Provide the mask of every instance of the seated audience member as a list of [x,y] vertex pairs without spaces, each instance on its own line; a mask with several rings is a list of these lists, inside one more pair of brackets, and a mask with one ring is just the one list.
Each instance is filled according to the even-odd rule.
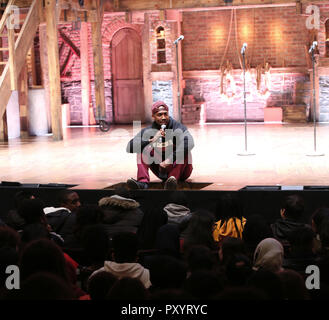
[[0,288],[4,286],[7,277],[6,270],[7,266],[12,265],[17,265],[19,256],[18,255],[18,249],[20,241],[20,237],[17,231],[12,228],[8,226],[4,225],[5,226],[0,226]]
[[13,290],[7,291],[4,300],[24,300],[26,301],[31,300],[35,301],[42,300],[52,301],[57,300],[76,300],[76,295],[74,291],[70,285],[60,276],[50,272],[44,271],[32,274],[24,280],[21,284],[20,290]]
[[252,263],[248,257],[244,254],[238,253],[230,256],[230,257],[226,264],[225,273],[228,283],[229,286],[235,286],[237,287],[246,285],[247,282],[250,276],[253,274]]
[[180,258],[180,246],[179,229],[177,225],[170,224],[166,224],[162,226],[158,230],[155,243],[155,249],[157,250],[158,254],[165,255],[174,256],[172,257]]
[[[73,233],[66,235],[65,248],[82,248],[82,235],[85,229],[91,226],[101,224],[103,220],[103,211],[96,205],[83,205],[78,208],[75,213],[76,217],[75,222],[72,229]],[[103,226],[104,231],[106,226]]]
[[285,198],[282,207],[280,211],[281,218],[274,222],[271,226],[273,234],[273,237],[280,241],[285,247],[289,247],[289,243],[288,238],[290,233],[297,228],[302,227],[305,225],[302,221],[304,210],[304,202],[301,196],[296,194],[294,195],[290,195]]
[[188,206],[188,201],[186,196],[183,192],[174,190],[170,195],[168,200],[168,204],[163,209],[165,213],[168,217],[168,223],[178,225],[180,229],[180,233],[182,238],[184,237],[184,232],[192,215],[190,210]]
[[125,277],[116,281],[113,285],[109,291],[107,295],[107,300],[116,300],[127,301],[146,300],[148,297],[148,292],[141,281],[136,278]]
[[206,210],[199,209],[193,213],[186,230],[186,235],[184,239],[182,247],[184,255],[187,255],[190,248],[195,245],[204,245],[212,250],[216,250],[217,248],[216,244],[212,236],[212,232],[214,225],[215,220],[214,215],[210,212]]
[[323,207],[321,207],[314,211],[311,217],[311,223],[312,229],[315,233],[316,235],[314,247],[315,253],[319,253],[321,250],[321,243],[320,236],[319,234],[322,223],[325,219],[329,219],[329,208]]
[[320,287],[322,292],[322,289],[327,289],[329,286],[329,219],[325,217],[321,222],[319,233],[321,244],[321,251],[320,251],[316,260],[316,265],[319,267],[320,271]]
[[19,245],[20,239],[19,233],[17,231],[10,227],[6,225],[1,225],[0,228],[0,248],[6,248],[4,247],[11,248],[17,250]]
[[296,271],[304,277],[306,277],[305,271],[308,265],[312,265],[316,264],[316,256],[314,253],[314,244],[315,234],[310,226],[306,226],[298,228],[291,232],[288,239],[290,244],[289,252],[286,255],[286,257],[283,261],[283,265],[284,269],[291,269]]
[[221,244],[218,252],[220,264],[225,267],[227,263],[233,255],[240,254],[246,255],[247,253],[246,249],[245,244],[242,240],[238,238],[237,238],[228,237],[224,238]]
[[20,230],[24,227],[25,223],[24,219],[18,214],[18,209],[21,205],[22,201],[26,199],[35,199],[35,197],[32,192],[26,191],[18,191],[14,196],[14,209],[9,210],[7,214],[4,219],[4,223],[16,230]]
[[281,280],[277,273],[271,271],[266,269],[259,269],[250,276],[247,282],[247,286],[253,288],[263,291],[270,300],[283,300],[284,296],[283,293],[283,289],[282,285]]
[[22,251],[19,262],[20,273],[21,281],[25,280],[32,275],[38,272],[49,272],[60,277],[66,283],[71,286],[74,291],[77,299],[78,298],[87,294],[79,288],[72,277],[69,272],[70,272],[68,261],[62,251],[60,247],[53,242],[47,239],[41,239],[39,240],[35,240],[27,244]]
[[81,244],[83,249],[84,255],[84,263],[90,266],[98,267],[97,269],[103,266],[105,261],[109,257],[110,251],[110,242],[103,224],[95,224],[95,225],[91,225],[85,228],[81,236]]
[[87,291],[89,294],[91,300],[105,300],[110,290],[118,279],[112,274],[108,272],[104,271],[100,272],[99,272],[93,276],[89,279],[87,287]]
[[255,250],[258,243],[266,238],[270,238],[274,236],[273,235],[270,225],[265,219],[262,215],[255,214],[248,216],[248,219],[245,224],[242,234],[242,240],[244,241],[246,248],[248,257],[253,260],[253,254]]
[[215,215],[216,219],[215,227],[213,231],[213,235],[214,241],[219,243],[226,237],[231,237],[238,238],[242,239],[242,234],[246,221],[246,220],[243,216],[243,209],[239,200],[237,196],[228,193],[222,196],[218,201],[216,205],[216,211]]
[[23,245],[30,241],[42,238],[46,238],[50,239],[60,246],[63,246],[64,242],[63,238],[52,230],[47,221],[45,214],[43,210],[45,204],[39,199],[26,199],[22,200],[18,209],[18,214],[24,219],[25,223],[22,230],[18,231],[22,238],[22,243]]
[[224,288],[224,282],[218,276],[215,272],[211,271],[201,270],[193,273],[187,278],[182,288],[188,293],[195,299],[212,299],[221,292]]
[[44,210],[48,223],[51,227],[53,231],[62,236],[62,237],[66,243],[69,243],[74,233],[74,229],[76,222],[76,211],[81,205],[80,201],[79,196],[75,191],[71,190],[64,190],[59,193],[58,198],[58,207],[45,207]]
[[112,238],[114,234],[121,232],[128,232],[137,233],[142,221],[144,214],[140,207],[139,203],[133,199],[129,198],[117,194],[109,197],[105,197],[99,200],[98,205],[102,209],[104,214],[103,221],[107,231],[109,238]]
[[155,248],[155,243],[158,231],[161,226],[167,224],[168,218],[163,210],[155,206],[149,208],[143,209],[144,215],[140,226],[137,233],[138,237],[139,244],[139,248],[143,250],[149,250]]
[[205,246],[201,245],[196,245],[192,247],[191,247],[187,256],[186,259],[188,266],[188,276],[193,273],[197,271],[201,271],[203,270],[210,271],[214,271],[215,268],[218,263],[218,260],[211,249]]
[[150,260],[148,265],[150,276],[150,280],[152,285],[149,289],[153,292],[160,290],[167,289],[179,289],[183,284],[186,278],[187,271],[187,267],[184,262],[176,258],[170,256],[164,255],[154,255]]
[[180,259],[181,257],[180,247],[179,230],[178,226],[174,224],[166,224],[161,226],[157,232],[156,238],[155,240],[154,249],[148,250],[139,250],[138,257],[139,261],[144,267],[149,268],[149,264],[152,259],[156,256],[168,256]]
[[34,240],[43,239],[48,239],[53,241],[58,245],[62,247],[64,243],[63,239],[58,235],[54,233],[49,231],[46,226],[40,223],[32,223],[26,225],[23,230],[20,230],[19,233],[21,237],[21,249],[27,244],[32,241]]
[[266,238],[260,242],[257,246],[255,250],[253,264],[253,269],[255,270],[264,269],[273,272],[278,272],[283,270],[282,266],[284,254],[284,249],[281,243],[277,240],[273,238]]
[[137,262],[137,257],[138,245],[137,236],[135,233],[123,232],[114,235],[112,239],[112,246],[113,250],[112,257],[113,261],[105,261],[104,266],[93,273],[91,277],[97,273],[104,270],[111,273],[120,279],[120,278],[127,277],[136,278],[140,280],[147,289],[151,286],[149,270],[145,268]]
[[301,274],[293,270],[283,270],[277,274],[279,277],[281,281],[283,292],[283,298],[286,300],[309,300],[310,296],[307,289],[306,290],[305,281],[301,275]]
[[69,254],[73,256],[80,264],[79,269],[80,270],[79,279],[83,290],[87,290],[87,283],[88,279],[93,272],[103,267],[106,260],[108,260],[110,253],[110,242],[103,224],[98,224],[96,225],[91,225],[85,228],[82,234],[81,238],[82,252],[81,251],[78,257],[76,252],[74,256],[72,250],[69,250]]

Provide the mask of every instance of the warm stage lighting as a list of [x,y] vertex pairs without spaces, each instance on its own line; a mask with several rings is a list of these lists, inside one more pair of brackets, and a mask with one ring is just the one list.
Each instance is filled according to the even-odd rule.
[[247,24],[243,26],[242,31],[242,36],[244,39],[248,39],[249,33],[249,27]]

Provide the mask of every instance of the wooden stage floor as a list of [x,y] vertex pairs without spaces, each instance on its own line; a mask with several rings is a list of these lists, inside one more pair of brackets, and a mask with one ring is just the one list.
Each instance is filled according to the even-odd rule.
[[[323,152],[326,156],[316,157],[310,157],[306,155],[314,150],[314,136],[313,124],[281,124],[249,123],[247,127],[248,131],[248,151],[255,152],[255,156],[239,156],[238,153],[243,152],[245,143],[244,124],[218,124],[192,125],[188,127],[195,140],[196,145],[192,152],[194,170],[189,181],[195,183],[209,183],[208,187],[201,190],[237,190],[245,186],[270,186],[274,185],[295,186],[318,186],[329,185],[329,124],[317,124],[317,151]],[[136,156],[125,152],[127,142],[133,137],[133,127],[129,125],[112,125],[110,131],[103,133],[96,127],[72,127],[64,129],[64,141],[53,142],[51,135],[35,137],[12,139],[7,142],[0,142],[0,181],[11,181],[36,184],[58,183],[65,184],[76,184],[78,189],[103,189],[125,181],[131,177],[136,177]],[[151,180],[155,182],[161,181],[151,173]]]

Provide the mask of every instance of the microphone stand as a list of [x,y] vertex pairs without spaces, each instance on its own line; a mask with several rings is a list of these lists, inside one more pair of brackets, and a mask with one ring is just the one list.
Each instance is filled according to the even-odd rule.
[[315,45],[313,42],[313,44],[310,50],[311,50],[312,54],[312,59],[313,77],[313,117],[314,135],[314,151],[308,154],[305,155],[307,156],[323,156],[326,154],[317,152],[316,147],[316,105],[315,86],[315,57],[314,53],[315,49]]
[[178,42],[180,42],[176,40],[175,42],[176,50],[176,58],[177,76],[177,90],[178,108],[178,121],[181,122],[181,107],[180,90],[180,85],[179,68],[178,50]]
[[244,89],[244,120],[245,138],[245,148],[244,152],[238,153],[239,156],[245,156],[256,155],[253,153],[249,153],[247,147],[247,124],[246,105],[246,92],[245,73],[245,48],[244,46],[241,53],[243,57],[243,71]]

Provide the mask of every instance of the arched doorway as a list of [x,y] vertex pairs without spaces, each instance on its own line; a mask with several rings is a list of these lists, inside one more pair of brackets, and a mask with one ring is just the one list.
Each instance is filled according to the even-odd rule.
[[113,118],[115,123],[131,123],[138,120],[144,122],[144,103],[143,80],[142,47],[141,40],[138,34],[135,30],[128,28],[124,28],[116,32],[111,42],[112,58],[112,73],[113,95]]

